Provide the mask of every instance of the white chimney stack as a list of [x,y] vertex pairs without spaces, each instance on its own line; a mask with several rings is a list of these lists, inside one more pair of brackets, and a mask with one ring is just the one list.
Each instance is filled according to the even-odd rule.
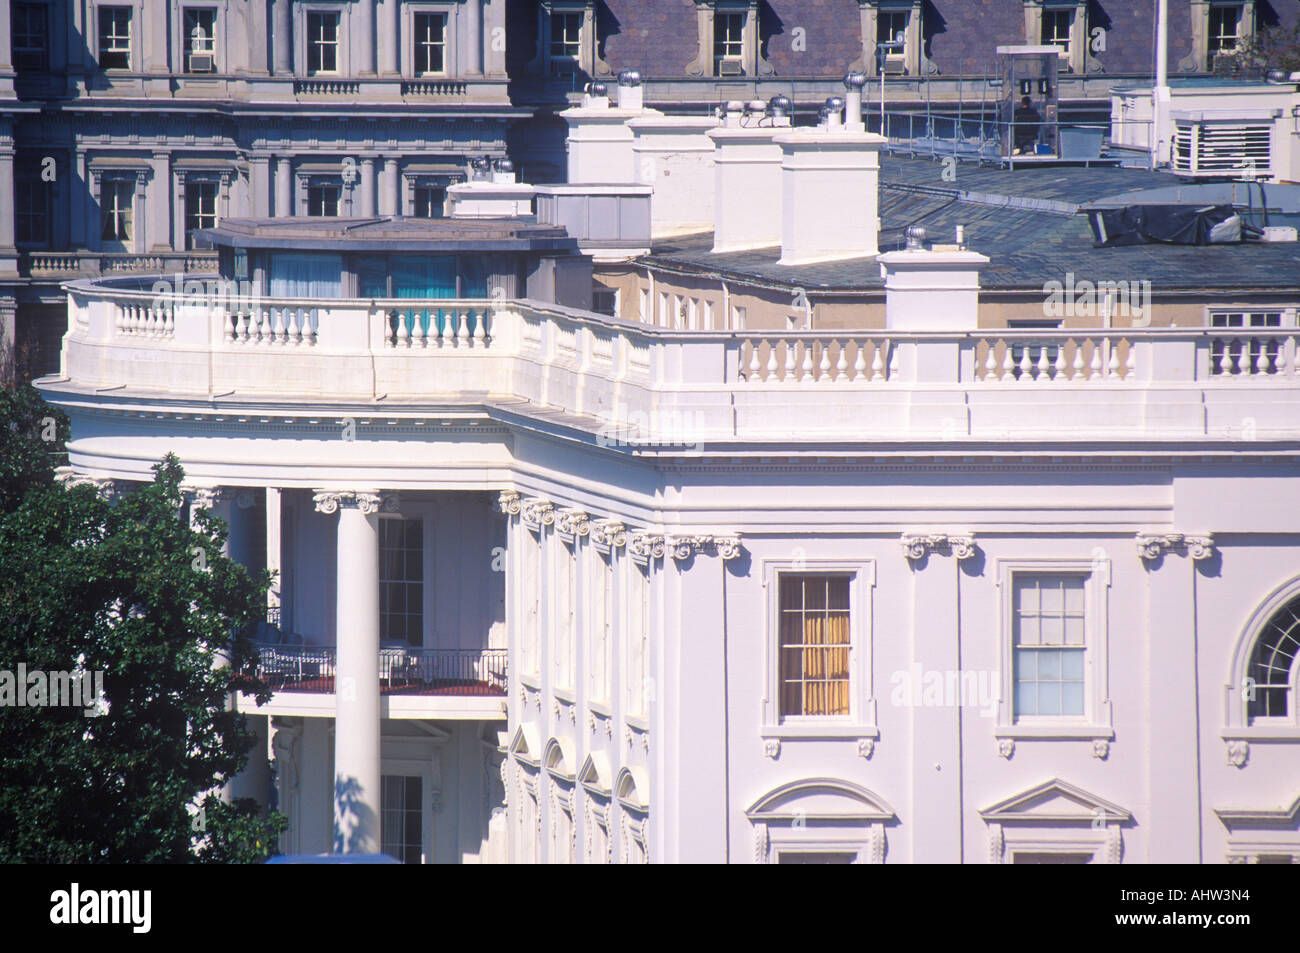
[[629,69],[620,74],[617,107],[610,104],[605,83],[591,83],[581,105],[564,110],[559,115],[565,119],[569,127],[566,146],[568,156],[567,179],[568,183],[627,184],[638,182],[639,176],[633,153],[634,133],[627,125],[628,120],[643,116],[660,116],[659,111],[643,107],[639,74]]
[[978,329],[980,269],[990,261],[986,256],[966,250],[932,250],[926,247],[924,229],[913,227],[908,230],[906,249],[882,254],[878,258],[886,290],[886,329],[908,331],[965,331]]
[[886,141],[880,136],[843,127],[836,115],[834,127],[828,111],[827,128],[789,130],[773,139],[782,152],[781,175],[782,212],[780,265],[792,265],[877,255],[879,225],[878,200],[879,154]]
[[707,134],[714,144],[714,253],[720,253],[780,245],[782,232],[782,148],[774,142],[778,136],[790,132],[790,101],[782,95],[771,99],[762,117],[738,103],[728,103],[723,126],[712,129]]
[[632,69],[625,69],[619,73],[618,78],[617,100],[619,109],[637,111],[642,110],[644,102],[643,98],[642,79],[639,72]]
[[654,190],[651,202],[653,237],[709,231],[714,221],[715,169],[715,146],[707,133],[720,125],[717,116],[680,116],[646,115],[626,122],[634,134],[633,153],[638,182],[652,186]]

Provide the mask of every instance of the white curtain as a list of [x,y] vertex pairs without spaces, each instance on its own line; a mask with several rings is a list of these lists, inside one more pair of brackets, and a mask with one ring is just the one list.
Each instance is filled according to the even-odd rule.
[[270,281],[270,296],[278,298],[339,298],[341,293],[342,257],[337,254],[276,253],[271,256]]

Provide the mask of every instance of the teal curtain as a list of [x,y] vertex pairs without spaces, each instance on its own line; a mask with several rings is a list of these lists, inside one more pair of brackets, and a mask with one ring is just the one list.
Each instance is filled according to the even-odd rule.
[[[390,258],[393,296],[397,298],[451,299],[456,297],[456,259],[452,256],[395,255]],[[405,325],[408,334],[413,333],[415,320],[419,320],[423,332],[427,335],[434,333],[448,333],[447,317],[443,309],[405,309],[397,315]]]

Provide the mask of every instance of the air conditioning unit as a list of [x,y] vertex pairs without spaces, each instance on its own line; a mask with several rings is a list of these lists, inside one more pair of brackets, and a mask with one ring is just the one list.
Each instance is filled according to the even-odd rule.
[[1272,177],[1271,155],[1272,123],[1221,119],[1187,119],[1175,117],[1175,127],[1172,169],[1176,174],[1198,177],[1217,177],[1249,180]]
[[718,60],[718,76],[728,77],[743,76],[743,65],[740,57],[725,57]]
[[192,72],[213,72],[215,69],[214,56],[212,53],[191,53],[189,56],[189,70]]
[[906,72],[906,58],[905,54],[899,53],[894,53],[885,55],[884,68],[885,75],[904,75]]

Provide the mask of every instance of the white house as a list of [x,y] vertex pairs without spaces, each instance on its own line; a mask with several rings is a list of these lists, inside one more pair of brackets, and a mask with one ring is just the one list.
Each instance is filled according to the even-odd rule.
[[[385,849],[406,860],[548,862],[1300,862],[1300,355],[1295,304],[1260,307],[1277,321],[1012,326],[982,319],[987,279],[1006,263],[996,247],[926,244],[882,252],[876,234],[879,138],[834,121],[817,130],[775,129],[767,155],[786,197],[766,255],[796,281],[834,267],[883,278],[884,326],[765,331],[735,320],[703,331],[649,325],[592,311],[590,260],[563,229],[531,219],[228,222],[213,231],[225,277],[248,285],[170,289],[104,278],[71,284],[62,370],[39,385],[72,418],[71,479],[131,485],[169,450],[182,459],[197,505],[212,505],[231,522],[233,554],[281,572],[259,673],[276,689],[269,705],[238,702],[267,743],[237,786],[290,813],[287,851]],[[820,237],[800,218],[838,199],[847,212]],[[648,127],[630,116],[627,156]],[[718,149],[738,146],[723,120]]]

